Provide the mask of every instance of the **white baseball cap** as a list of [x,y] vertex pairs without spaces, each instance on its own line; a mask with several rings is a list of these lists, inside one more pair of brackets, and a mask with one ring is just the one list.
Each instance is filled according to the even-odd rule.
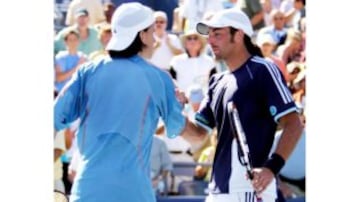
[[229,9],[225,9],[214,14],[210,19],[202,21],[197,24],[196,28],[199,33],[204,35],[208,35],[209,31],[209,27],[214,28],[233,27],[233,28],[242,30],[244,33],[250,37],[252,37],[253,33],[253,29],[249,18],[244,12],[237,8],[233,8]]
[[152,9],[137,2],[130,3],[124,3],[119,6],[115,11],[112,17],[111,24],[112,36],[105,50],[111,50],[120,51],[126,49],[135,39],[138,33],[148,27],[155,22],[155,20]]

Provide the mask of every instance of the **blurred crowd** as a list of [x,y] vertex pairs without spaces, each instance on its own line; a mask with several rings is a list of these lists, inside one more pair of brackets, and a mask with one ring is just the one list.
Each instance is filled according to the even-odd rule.
[[[187,94],[188,102],[184,112],[191,118],[199,107],[201,102],[206,96],[208,79],[217,72],[227,71],[226,64],[215,58],[205,36],[198,34],[195,29],[196,23],[205,18],[211,18],[212,14],[223,9],[228,9],[232,8],[241,9],[248,15],[255,31],[252,41],[261,48],[262,53],[265,58],[275,63],[280,70],[296,103],[300,109],[304,124],[306,119],[306,88],[305,84],[306,74],[306,27],[305,0],[174,0],[177,6],[171,10],[158,10],[154,7],[155,27],[154,38],[156,39],[155,50],[152,57],[149,61],[170,74],[179,89]],[[106,0],[55,0],[54,23],[54,89],[55,95],[60,92],[76,70],[84,63],[91,61],[96,61],[108,55],[105,48],[112,34],[110,23],[114,10],[123,2]],[[211,165],[216,147],[216,131],[200,144],[192,144],[186,141],[180,136],[170,140],[165,134],[162,122],[159,122],[158,129],[154,135],[151,157],[151,175],[155,192],[160,195],[177,194],[187,194],[178,192],[182,182],[187,181],[197,181],[208,182],[211,174]],[[72,182],[76,174],[76,166],[81,159],[76,147],[76,130],[80,121],[75,121],[73,126],[57,134],[55,141],[55,188],[69,194]],[[305,134],[302,138],[285,166],[280,173],[278,180],[279,190],[285,198],[291,198],[305,196]],[[177,164],[182,162],[193,163],[192,173],[188,176],[177,175],[174,171]],[[275,143],[280,133],[275,135]],[[151,3],[144,1],[138,1],[142,3]]]

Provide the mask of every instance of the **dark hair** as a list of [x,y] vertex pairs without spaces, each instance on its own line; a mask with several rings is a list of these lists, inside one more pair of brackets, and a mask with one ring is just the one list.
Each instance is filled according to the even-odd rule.
[[263,57],[263,55],[260,48],[250,40],[252,39],[247,35],[245,33],[243,40],[246,48],[251,55],[256,55],[260,57]]
[[[147,46],[141,41],[140,34],[140,32],[138,32],[134,40],[126,49],[119,51],[114,50],[110,50],[108,51],[111,58],[128,58],[135,55],[142,50],[142,49]],[[149,29],[147,28],[142,31],[146,31],[145,32]],[[115,37],[114,35],[113,37]]]
[[[243,41],[246,48],[248,52],[252,55],[256,55],[262,57],[263,57],[263,55],[260,48],[255,44],[253,43],[252,42],[250,37],[244,33],[244,36]],[[230,27],[230,34],[233,36],[235,36],[234,35],[238,30],[232,27]],[[233,38],[232,36],[231,41],[232,42],[233,42]]]

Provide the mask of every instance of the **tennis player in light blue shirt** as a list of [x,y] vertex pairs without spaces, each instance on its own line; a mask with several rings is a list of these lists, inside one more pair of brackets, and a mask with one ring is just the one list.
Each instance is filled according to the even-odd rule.
[[77,202],[155,202],[155,197],[151,187],[150,170],[150,155],[153,135],[156,129],[159,118],[162,118],[166,126],[168,136],[174,137],[180,134],[187,128],[188,122],[185,117],[181,114],[182,108],[175,93],[175,87],[169,74],[147,62],[147,58],[152,54],[154,40],[153,35],[154,16],[151,9],[138,3],[124,3],[114,12],[112,24],[112,37],[107,47],[109,57],[85,64],[79,69],[65,86],[55,101],[54,111],[55,131],[68,127],[71,122],[80,117],[81,122],[77,137],[81,160],[71,192],[70,201]]

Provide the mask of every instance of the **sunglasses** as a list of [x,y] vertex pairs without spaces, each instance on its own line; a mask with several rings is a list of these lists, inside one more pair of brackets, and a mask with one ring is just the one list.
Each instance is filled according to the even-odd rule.
[[198,40],[198,37],[196,36],[190,36],[185,38],[189,41],[194,40],[194,41]]

